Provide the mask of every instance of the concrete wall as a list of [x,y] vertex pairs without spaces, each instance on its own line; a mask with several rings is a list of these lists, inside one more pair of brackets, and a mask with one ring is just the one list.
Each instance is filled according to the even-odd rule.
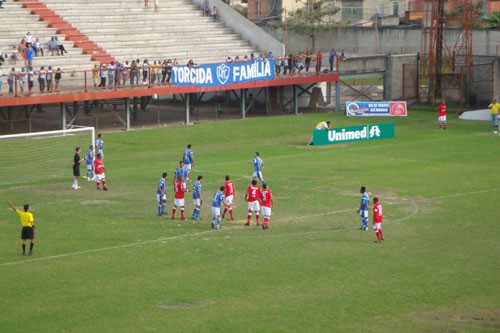
[[[270,50],[275,55],[281,55],[284,51],[284,45],[278,40],[231,8],[231,7],[219,0],[210,0],[210,6],[216,6],[220,18],[226,26],[230,28],[235,32],[239,34],[246,40],[263,52],[268,53]],[[193,0],[193,2],[201,7],[205,0]],[[209,35],[210,31],[207,31],[207,35]]]

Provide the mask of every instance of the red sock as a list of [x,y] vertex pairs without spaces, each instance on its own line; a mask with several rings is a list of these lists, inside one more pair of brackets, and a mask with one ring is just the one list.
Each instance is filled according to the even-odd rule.
[[268,225],[269,217],[265,217],[263,223],[265,228],[268,228]]
[[257,225],[259,225],[260,217],[260,216],[257,212],[256,215],[256,219]]
[[229,211],[231,219],[234,220],[234,217],[232,208],[230,208]]
[[252,216],[250,212],[247,216],[247,223],[251,223],[250,222]]
[[106,182],[104,179],[102,182],[103,186],[103,188],[106,188]]
[[381,240],[385,237],[383,237],[382,229],[380,229],[379,232],[380,236],[380,240]]
[[225,208],[223,213],[221,217],[224,218],[226,213],[227,213],[227,210],[229,209]]
[[100,183],[98,182],[96,184],[98,189],[99,187],[100,189]]
[[181,219],[184,219],[185,217],[184,212],[185,212],[183,208],[181,208]]
[[176,211],[176,210],[174,207],[172,210],[172,219],[174,219]]

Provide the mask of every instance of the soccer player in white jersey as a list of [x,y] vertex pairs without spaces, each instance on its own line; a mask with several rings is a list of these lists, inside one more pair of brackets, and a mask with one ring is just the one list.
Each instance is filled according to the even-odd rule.
[[200,212],[203,200],[202,195],[202,184],[203,176],[199,175],[193,186],[193,202],[194,208],[193,213],[191,218],[195,220],[200,220]]
[[90,146],[85,158],[86,162],[87,172],[86,171],[87,181],[95,180],[94,179],[94,150],[93,145],[90,145]]
[[167,177],[167,172],[163,172],[162,177],[159,181],[158,184],[156,192],[158,205],[157,210],[158,216],[165,214],[166,202],[166,186],[165,182]]
[[[218,230],[220,230],[221,216],[221,205],[224,201],[225,197],[223,193],[224,189],[224,186],[221,186],[218,191],[216,191],[213,197],[212,204],[212,214],[213,216],[211,225],[213,229],[214,227]],[[217,225],[215,227],[215,225],[216,220],[217,221]]]
[[183,161],[184,165],[183,166],[186,171],[185,177],[185,181],[188,183],[191,170],[194,165],[194,160],[193,156],[194,154],[192,150],[191,149],[191,144],[187,144],[187,148],[183,153]]
[[255,152],[255,156],[251,162],[254,168],[254,171],[252,176],[252,180],[256,180],[257,178],[262,182],[260,183],[265,184],[265,180],[263,178],[262,171],[264,167],[264,161],[260,158],[260,154],[259,152]]
[[367,193],[366,192],[366,187],[363,185],[360,189],[361,196],[359,209],[356,211],[360,214],[361,218],[362,226],[359,228],[364,231],[368,230],[368,219],[369,201],[369,197]]

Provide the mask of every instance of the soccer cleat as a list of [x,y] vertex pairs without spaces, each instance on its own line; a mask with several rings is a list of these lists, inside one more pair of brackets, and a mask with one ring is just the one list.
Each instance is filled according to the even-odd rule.
[[220,230],[220,226],[218,224],[216,227],[216,230]]
[[27,254],[30,256],[34,255],[33,254],[33,251],[31,251]]
[[106,187],[104,187],[103,190],[106,191],[109,189]]
[[81,187],[80,186],[76,186],[76,189],[81,189]]
[[96,190],[101,191],[101,188],[99,187],[96,188],[98,189]]
[[383,236],[381,239],[383,242],[385,240]]
[[211,225],[212,229],[215,228],[215,225],[212,221]]
[[261,225],[258,221],[256,225],[257,227],[261,226]]
[[248,226],[251,224],[249,223],[248,222],[243,225]]
[[264,225],[265,224],[261,224],[262,229],[265,230],[266,229]]

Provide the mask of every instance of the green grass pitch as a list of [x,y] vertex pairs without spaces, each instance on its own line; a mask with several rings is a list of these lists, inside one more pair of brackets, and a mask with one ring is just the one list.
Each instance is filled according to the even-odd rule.
[[[43,182],[12,184],[1,186],[0,233],[0,332],[401,332],[498,332],[500,328],[500,232],[499,224],[500,164],[500,136],[493,135],[490,123],[459,120],[456,115],[449,115],[448,130],[437,130],[437,112],[411,110],[408,118],[347,118],[339,113],[236,120],[122,132],[105,133],[105,161],[109,192],[97,192],[94,184],[81,179],[82,190],[71,190],[73,147],[67,147],[67,177]],[[163,171],[168,171],[168,185],[186,144],[192,143],[196,162],[191,176],[204,175],[202,222],[156,217],[155,189]],[[329,119],[335,127],[382,122],[395,122],[396,138],[317,147],[305,146],[316,122]],[[269,230],[243,226],[247,214],[243,196],[253,170],[249,162],[257,149],[265,163],[264,176],[273,192],[275,204]],[[224,183],[224,175],[230,175],[237,186],[234,223],[224,219],[220,233],[210,228],[210,201],[215,190]],[[365,185],[371,197],[378,196],[384,208],[384,244],[375,244],[373,231],[359,231],[359,187]],[[38,231],[34,257],[21,256],[19,219],[4,202],[9,199],[18,207],[30,202],[35,217]],[[192,199],[187,195],[186,216],[192,216]],[[172,208],[172,190],[169,186],[167,212]],[[0,175],[6,176],[0,162]]]

